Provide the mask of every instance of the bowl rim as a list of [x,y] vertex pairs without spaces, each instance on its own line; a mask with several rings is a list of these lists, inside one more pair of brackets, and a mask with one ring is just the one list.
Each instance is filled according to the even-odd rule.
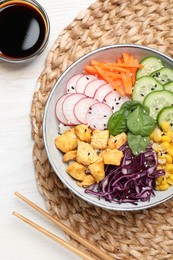
[[130,48],[136,48],[145,50],[152,51],[154,54],[159,55],[173,63],[173,58],[157,50],[147,46],[144,46],[136,44],[114,44],[112,45],[104,46],[90,52],[84,55],[75,61],[67,68],[65,70],[59,77],[54,84],[49,94],[45,107],[43,115],[43,120],[42,124],[43,128],[43,138],[45,150],[50,164],[54,171],[57,176],[67,188],[80,198],[92,205],[100,207],[108,210],[117,211],[136,211],[148,209],[163,203],[172,198],[173,198],[173,194],[172,194],[165,198],[155,202],[151,203],[148,205],[133,205],[132,203],[132,208],[130,207],[126,207],[126,203],[123,204],[123,207],[117,207],[115,206],[120,204],[114,204],[114,206],[112,209],[112,203],[110,203],[110,206],[105,204],[101,203],[101,200],[98,200],[98,204],[93,200],[91,195],[91,199],[89,199],[80,193],[75,189],[71,186],[69,186],[68,182],[59,174],[57,173],[57,169],[50,155],[47,142],[46,135],[46,123],[48,108],[51,100],[57,87],[61,81],[62,78],[74,67],[83,60],[88,57],[96,53],[106,50],[117,48],[127,47]]

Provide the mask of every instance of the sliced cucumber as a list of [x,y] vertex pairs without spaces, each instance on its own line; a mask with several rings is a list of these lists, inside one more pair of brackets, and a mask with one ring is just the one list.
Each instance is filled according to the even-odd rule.
[[141,64],[145,67],[144,68],[138,69],[137,73],[136,75],[137,79],[143,76],[148,76],[152,73],[157,70],[159,70],[164,67],[161,60],[158,58],[153,56],[149,56],[149,57],[143,59],[140,63]]
[[161,83],[162,85],[163,83],[163,85],[168,83],[172,81],[173,81],[173,70],[170,68],[165,67],[152,73],[151,76]]
[[144,103],[144,105],[149,107],[150,109],[150,114],[155,120],[157,117],[157,116],[161,109],[167,106],[173,106],[173,93],[169,92],[171,91],[162,90],[161,91],[157,91],[151,92],[146,96],[143,103]]
[[153,78],[149,76],[144,76],[138,79],[137,79],[133,89],[132,95],[132,99],[138,101],[142,103],[144,99],[150,92],[158,90],[162,90],[164,89],[162,85],[157,81]]
[[171,127],[172,132],[173,130],[173,106],[169,106],[167,107],[166,107],[162,109],[161,110],[158,115],[157,122],[158,120],[158,124],[161,128],[161,124],[164,122],[169,122],[169,123]]
[[171,91],[173,94],[173,81],[170,82],[164,85],[164,89],[168,91]]

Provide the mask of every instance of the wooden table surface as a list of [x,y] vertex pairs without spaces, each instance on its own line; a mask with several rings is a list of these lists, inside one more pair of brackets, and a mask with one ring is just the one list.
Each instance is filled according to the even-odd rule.
[[37,0],[46,10],[50,19],[51,27],[49,42],[47,47],[41,55],[28,64],[12,64],[0,61],[0,154],[0,245],[0,260],[48,260],[68,260],[76,260],[80,258],[36,231],[12,215],[12,212],[15,210],[60,236],[61,238],[66,239],[62,231],[50,223],[14,196],[14,192],[18,191],[45,209],[44,200],[38,191],[36,185],[34,168],[32,160],[32,156],[33,142],[31,136],[31,132],[30,111],[34,90],[36,86],[37,80],[43,69],[48,52],[55,41],[59,33],[77,16],[79,12],[86,9],[90,4],[94,2],[93,0]]

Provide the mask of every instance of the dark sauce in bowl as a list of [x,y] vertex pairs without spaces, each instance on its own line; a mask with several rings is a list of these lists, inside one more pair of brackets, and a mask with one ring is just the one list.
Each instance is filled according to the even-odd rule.
[[25,58],[32,55],[40,49],[45,39],[47,29],[45,20],[43,16],[40,11],[30,4],[28,4],[17,2],[3,7],[0,11],[0,55],[9,58],[17,59],[21,58]]

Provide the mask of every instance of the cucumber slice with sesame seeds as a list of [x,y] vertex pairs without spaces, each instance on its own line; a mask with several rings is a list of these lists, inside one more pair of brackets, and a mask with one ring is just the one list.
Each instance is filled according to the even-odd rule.
[[152,73],[157,70],[159,70],[165,66],[163,65],[161,60],[158,58],[153,56],[149,56],[149,57],[143,59],[140,63],[141,64],[145,67],[143,68],[138,69],[136,76],[137,79],[143,76],[148,76]]
[[170,82],[164,85],[164,89],[173,93],[173,81]]
[[161,110],[158,115],[157,120],[159,126],[161,127],[161,124],[164,122],[168,122],[170,124],[172,132],[173,130],[173,106],[170,106],[166,107],[162,109]]
[[154,78],[162,84],[163,84],[163,85],[168,83],[172,81],[173,81],[173,70],[171,68],[165,67],[152,73],[151,76],[152,77]]
[[149,76],[142,76],[141,78],[137,79],[133,89],[132,95],[132,99],[137,101],[143,103],[144,98],[145,98],[150,92],[159,90],[163,90],[164,88],[160,83],[153,78]]
[[143,104],[148,107],[149,107],[150,111],[150,116],[151,116],[155,119],[156,119],[158,114],[161,110],[163,108],[167,106],[173,106],[173,93],[169,92],[171,91],[161,90],[162,91],[157,90],[159,91],[150,92],[145,98]]

